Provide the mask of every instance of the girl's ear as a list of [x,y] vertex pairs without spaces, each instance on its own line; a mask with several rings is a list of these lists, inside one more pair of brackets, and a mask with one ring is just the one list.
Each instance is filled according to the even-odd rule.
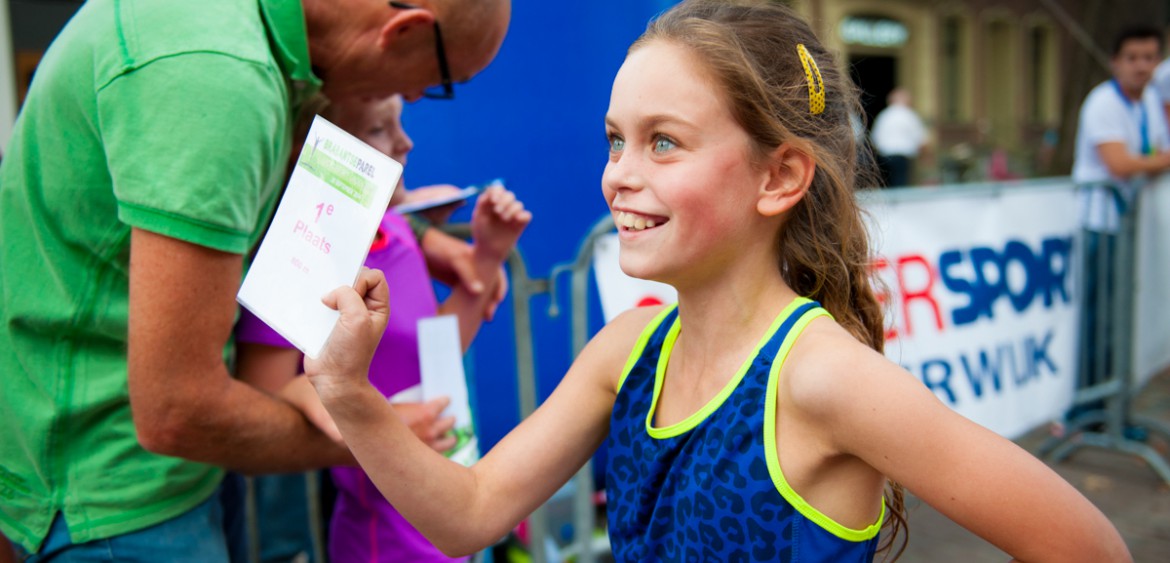
[[763,215],[769,217],[778,215],[788,210],[803,198],[812,182],[816,168],[815,162],[809,154],[794,147],[788,143],[783,143],[770,154],[767,161],[768,173],[766,181],[761,187],[756,209]]
[[380,50],[385,51],[392,45],[400,40],[404,35],[410,31],[433,25],[435,15],[430,11],[419,8],[397,10],[391,18],[387,20],[379,31],[377,39],[377,45]]

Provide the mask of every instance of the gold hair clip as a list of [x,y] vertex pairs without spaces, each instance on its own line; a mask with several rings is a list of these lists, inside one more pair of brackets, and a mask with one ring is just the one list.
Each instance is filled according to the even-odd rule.
[[805,72],[808,85],[810,112],[814,115],[819,115],[824,111],[826,103],[825,92],[825,88],[819,68],[804,44],[797,44],[797,50],[799,55]]

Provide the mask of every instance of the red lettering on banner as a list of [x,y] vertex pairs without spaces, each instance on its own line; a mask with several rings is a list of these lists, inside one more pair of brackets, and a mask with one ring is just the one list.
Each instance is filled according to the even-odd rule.
[[[925,301],[933,312],[937,329],[941,331],[944,327],[940,308],[933,294],[933,287],[939,278],[936,270],[923,256],[915,254],[902,256],[898,258],[896,271],[899,290],[902,302],[902,313],[905,325],[905,335],[909,337],[912,333],[912,324],[910,312],[911,303],[915,301]],[[927,275],[927,282],[924,288],[908,288],[906,282],[906,270],[914,265],[923,268]]]
[[[888,284],[880,283],[884,278],[880,277],[882,272],[890,267],[889,261],[884,256],[876,256],[870,266],[870,274],[875,277],[874,291],[876,299],[881,307],[882,311],[886,310],[887,303],[891,302],[891,297]],[[898,331],[895,323],[891,322],[886,328],[885,335],[885,341],[891,341],[898,338]]]

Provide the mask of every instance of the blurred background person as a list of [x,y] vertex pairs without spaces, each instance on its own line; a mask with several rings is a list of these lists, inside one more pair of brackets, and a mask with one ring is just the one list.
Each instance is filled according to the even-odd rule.
[[1162,37],[1158,28],[1147,26],[1134,26],[1122,30],[1114,40],[1111,58],[1112,78],[1099,84],[1089,93],[1081,107],[1072,177],[1075,182],[1089,187],[1082,199],[1082,218],[1086,227],[1093,231],[1115,232],[1118,224],[1118,216],[1125,202],[1114,197],[1103,187],[1108,184],[1128,188],[1140,186],[1150,176],[1170,169],[1170,137],[1162,101],[1155,90],[1148,87],[1161,57]]
[[[396,312],[381,340],[369,370],[371,383],[388,398],[396,396],[394,410],[422,441],[441,453],[455,446],[454,418],[440,415],[450,400],[441,396],[425,403],[412,399],[421,381],[418,324],[423,319],[449,313],[457,316],[464,353],[487,316],[499,302],[504,276],[494,277],[532,216],[512,193],[500,186],[491,186],[480,195],[471,219],[473,267],[478,278],[493,281],[484,291],[473,293],[456,284],[447,300],[440,305],[436,300],[420,242],[406,218],[392,209],[409,198],[400,179],[364,265],[382,270],[394,290],[389,302]],[[418,563],[451,561],[421,535],[383,498],[361,468],[335,466],[330,472],[337,502],[329,511],[328,558],[335,563],[412,561]],[[256,478],[262,561],[291,561],[298,553],[311,552],[307,530],[305,484],[300,474]],[[238,377],[270,392],[284,394],[291,388],[313,394],[301,372],[302,354],[250,312],[243,310],[235,332],[239,348]],[[320,108],[323,117],[404,165],[414,144],[401,125],[402,97],[354,98]],[[337,432],[327,414],[322,410],[305,414],[332,436]],[[306,131],[313,115],[303,117],[301,129]],[[444,189],[426,189],[432,193],[444,193]]]
[[926,141],[926,129],[921,119],[910,106],[911,96],[905,88],[897,88],[890,92],[887,107],[876,115],[870,137],[877,153],[885,187],[909,186],[912,182],[914,162]]
[[[1099,84],[1088,94],[1081,108],[1072,178],[1080,187],[1080,220],[1085,231],[1084,264],[1100,264],[1103,254],[1111,256],[1121,217],[1127,210],[1133,191],[1146,183],[1149,176],[1161,173],[1170,167],[1170,138],[1162,102],[1150,84],[1162,53],[1162,37],[1158,28],[1141,25],[1124,28],[1114,39],[1110,62],[1112,78]],[[1112,327],[1107,316],[1099,319],[1098,302],[1113,293],[1110,276],[1085,276],[1086,303],[1082,317],[1081,343],[1081,379],[1088,385],[1103,381],[1110,369],[1111,355],[1117,352],[1096,341],[1095,334],[1110,334]],[[1082,410],[1102,408],[1104,403],[1098,402],[1071,411],[1069,418],[1076,417]]]

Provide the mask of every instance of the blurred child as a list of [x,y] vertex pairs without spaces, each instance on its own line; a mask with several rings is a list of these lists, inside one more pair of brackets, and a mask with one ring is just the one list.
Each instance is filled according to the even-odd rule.
[[368,382],[365,369],[387,315],[387,283],[375,272],[365,272],[353,288],[339,288],[324,299],[342,315],[322,355],[304,366],[314,386],[360,464],[400,512],[448,554],[471,553],[495,540],[552,495],[608,439],[607,518],[613,554],[618,561],[865,561],[873,559],[883,524],[899,536],[905,527],[901,490],[886,483],[900,482],[933,507],[1018,559],[1030,561],[1127,561],[1130,555],[1116,530],[1093,505],[1034,456],[947,408],[917,379],[883,356],[883,315],[871,285],[869,241],[854,194],[859,166],[849,114],[858,110],[857,92],[806,23],[781,3],[762,0],[686,0],[661,15],[632,47],[614,82],[606,123],[610,152],[601,187],[619,232],[621,268],[632,276],[669,283],[678,290],[678,306],[634,309],[613,320],[587,346],[547,401],[471,468],[456,466],[420,445]]
[[[495,302],[496,286],[474,293],[457,283],[450,296],[442,305],[437,304],[419,242],[405,218],[389,210],[383,219],[365,265],[382,270],[394,286],[390,300],[395,312],[373,358],[368,377],[384,398],[419,384],[418,320],[436,315],[457,314],[464,352]],[[380,561],[449,561],[394,510],[359,468],[341,467],[330,470],[338,493],[330,524],[329,543],[330,560],[336,563]],[[244,310],[236,332],[239,349],[239,372],[242,377],[299,404],[311,404],[313,394],[304,378],[293,379],[300,370],[302,355],[254,316]],[[477,201],[471,221],[473,235],[472,258],[478,279],[502,283],[496,273],[532,217],[510,191],[497,186],[485,190]],[[401,126],[402,98],[395,96],[386,99],[349,101],[328,106],[321,113],[342,128],[403,164],[413,144]],[[448,434],[454,423],[453,418],[440,416],[448,401],[440,398],[426,403],[397,403],[391,408],[425,445],[441,452],[455,446],[455,438]],[[318,408],[309,415],[319,426],[336,435],[328,416]],[[407,197],[400,183],[391,201],[393,207]]]

